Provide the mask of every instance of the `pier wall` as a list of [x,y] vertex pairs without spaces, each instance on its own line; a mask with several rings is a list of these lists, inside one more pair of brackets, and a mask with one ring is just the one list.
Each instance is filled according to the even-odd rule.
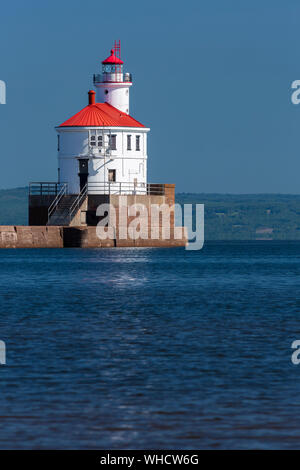
[[64,246],[63,239],[63,232],[61,227],[51,226],[0,226],[0,248],[61,248]]
[[[119,195],[88,195],[81,205],[69,224],[65,226],[46,225],[48,220],[48,208],[55,196],[38,194],[29,196],[29,226],[0,226],[0,248],[65,248],[69,247],[88,248],[123,247],[168,247],[185,246],[187,242],[187,233],[185,227],[175,227],[175,215],[174,211],[175,195],[175,184],[164,184],[162,194],[127,195],[127,204],[130,208],[133,204],[141,204],[146,210],[139,215],[139,223],[141,227],[137,231],[142,229],[143,238],[132,239],[129,227],[136,218],[136,215],[127,215],[120,217],[123,203]],[[100,239],[97,235],[97,225],[104,217],[110,221],[111,216],[109,212],[105,215],[97,216],[97,207],[104,203],[109,204],[113,207],[116,218],[113,239]],[[164,223],[162,215],[156,216],[152,215],[151,209],[152,205],[157,206],[165,205],[169,207],[169,223]]]
[[[53,226],[0,226],[0,248],[66,248],[70,247],[87,248],[101,248],[124,247],[168,247],[185,246],[187,239],[185,227],[177,227],[171,230],[171,235],[170,239],[163,239],[162,232],[160,229],[158,239],[152,239],[150,238],[145,240],[140,238],[133,240],[129,238],[123,239],[119,237],[117,232],[115,239],[110,239],[102,240],[98,238],[95,226],[88,226],[84,227],[80,226],[76,227],[71,226],[67,227]],[[177,231],[176,238],[173,230]]]

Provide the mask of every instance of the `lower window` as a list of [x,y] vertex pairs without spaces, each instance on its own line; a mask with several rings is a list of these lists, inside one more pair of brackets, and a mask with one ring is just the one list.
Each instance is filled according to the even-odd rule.
[[109,169],[108,172],[108,181],[111,182],[116,182],[116,170],[114,169]]

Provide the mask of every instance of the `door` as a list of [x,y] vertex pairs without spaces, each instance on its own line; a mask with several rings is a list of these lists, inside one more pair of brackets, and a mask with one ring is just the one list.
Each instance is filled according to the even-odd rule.
[[80,191],[81,192],[83,188],[84,188],[88,181],[88,159],[79,159],[79,174],[78,172],[79,177]]

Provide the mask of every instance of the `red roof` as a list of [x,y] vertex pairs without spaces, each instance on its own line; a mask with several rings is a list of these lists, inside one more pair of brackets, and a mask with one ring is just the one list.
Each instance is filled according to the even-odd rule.
[[111,55],[106,59],[103,62],[102,60],[102,64],[123,64],[123,61],[115,55],[115,52],[113,48],[111,51]]
[[107,103],[96,103],[87,106],[69,119],[62,123],[59,127],[145,127],[145,126],[130,116]]

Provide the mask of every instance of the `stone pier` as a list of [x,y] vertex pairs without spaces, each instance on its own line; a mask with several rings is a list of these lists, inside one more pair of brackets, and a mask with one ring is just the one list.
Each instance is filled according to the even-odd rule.
[[175,238],[174,229],[171,231],[171,235],[170,239],[163,240],[161,232],[158,239],[148,239],[144,240],[140,238],[136,240],[119,238],[102,240],[97,237],[96,226],[77,227],[71,226],[66,227],[56,226],[0,226],[0,248],[66,248],[70,247],[87,248],[102,248],[125,247],[168,247],[185,246],[187,240],[185,228],[180,227],[176,227],[177,233]]

